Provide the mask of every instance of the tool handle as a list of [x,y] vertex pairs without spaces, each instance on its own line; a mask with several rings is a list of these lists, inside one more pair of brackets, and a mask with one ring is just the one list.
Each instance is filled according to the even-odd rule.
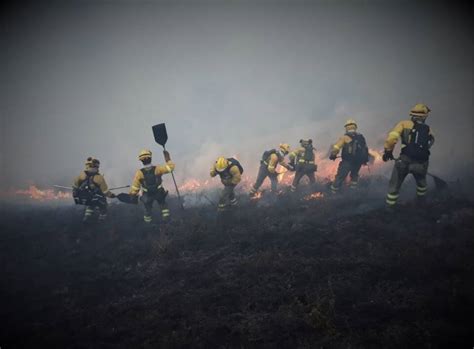
[[73,188],[71,187],[62,186],[58,185],[51,185],[55,188],[62,189],[73,190]]
[[[181,195],[180,195],[179,191],[174,175],[173,171],[171,171],[171,175],[174,183],[176,192],[177,194],[181,209],[184,210],[184,206],[181,199]],[[163,146],[163,150],[166,151],[166,148],[164,144]]]
[[127,186],[123,186],[111,188],[108,190],[115,190],[119,189],[128,188],[131,186],[129,185],[125,185]]

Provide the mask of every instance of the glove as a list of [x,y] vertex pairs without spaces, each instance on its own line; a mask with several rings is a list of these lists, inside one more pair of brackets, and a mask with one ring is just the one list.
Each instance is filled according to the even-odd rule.
[[75,187],[72,192],[72,196],[75,198],[78,197],[78,191]]
[[294,173],[295,169],[296,171],[294,163],[289,163],[288,166],[288,170],[293,171]]
[[394,160],[393,152],[389,150],[385,150],[383,155],[382,158],[384,162],[387,162],[389,160]]
[[329,159],[333,161],[336,160],[337,156],[337,154],[332,153],[331,155],[330,153]]
[[164,157],[166,162],[170,161],[171,159],[170,155],[168,151],[164,150],[163,153]]

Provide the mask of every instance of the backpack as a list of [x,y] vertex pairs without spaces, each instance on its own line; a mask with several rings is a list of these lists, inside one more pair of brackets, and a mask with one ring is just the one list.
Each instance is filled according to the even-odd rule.
[[426,161],[429,159],[430,153],[429,149],[432,138],[430,134],[430,129],[428,125],[421,123],[414,122],[414,125],[409,134],[406,145],[402,149],[401,153],[415,160],[422,161]]
[[298,152],[295,160],[296,160],[295,170],[298,172],[299,171],[311,171],[313,172],[317,170],[317,167],[314,162],[315,158],[315,157],[312,145],[304,147],[303,145],[304,151],[303,153]]
[[263,153],[261,161],[262,162],[266,163],[267,162],[269,157],[273,154],[277,154],[278,153],[276,149],[270,149],[272,150],[268,150]]
[[230,165],[228,167],[229,171],[231,167],[236,166],[237,166],[240,172],[240,174],[243,174],[244,170],[242,166],[238,160],[234,158],[228,158],[227,160],[229,161]]
[[342,152],[341,156],[343,160],[353,161],[359,163],[364,164],[368,162],[369,158],[369,153],[365,138],[362,134],[354,133],[349,134],[345,134],[351,138],[351,142],[345,145]]
[[229,162],[229,166],[223,171],[218,173],[222,180],[223,179],[228,179],[232,177],[230,173],[230,169],[234,166],[237,166],[241,175],[243,172],[243,168],[240,163],[239,161],[234,158],[227,158],[227,159]]
[[155,172],[156,166],[148,166],[150,167],[145,167],[141,169],[141,173],[142,172],[144,177],[143,182],[142,184],[146,192],[153,194],[158,192],[158,187],[162,184],[162,180],[161,176],[159,176],[155,175]]
[[99,186],[93,181],[94,177],[97,173],[90,174],[85,170],[86,178],[80,185],[77,190],[76,195],[74,198],[75,203],[81,205],[92,205],[96,201],[97,201],[99,197],[103,196]]
[[302,157],[302,159],[308,162],[313,161],[314,163],[315,157],[312,145],[311,146],[305,147],[303,148],[305,149],[304,153]]

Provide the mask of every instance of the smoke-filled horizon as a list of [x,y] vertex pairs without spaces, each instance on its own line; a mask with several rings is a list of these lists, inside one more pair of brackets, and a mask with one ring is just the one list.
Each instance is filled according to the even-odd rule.
[[153,150],[155,163],[163,161],[160,148],[154,142],[150,126],[165,121],[169,135],[168,149],[177,165],[176,175],[179,182],[189,178],[205,178],[212,163],[218,155],[237,156],[246,168],[246,174],[254,176],[262,152],[285,141],[296,147],[300,138],[312,138],[316,148],[324,152],[344,133],[344,120],[355,118],[370,147],[382,151],[385,134],[400,120],[408,117],[409,109],[418,102],[424,102],[433,110],[427,122],[434,130],[436,137],[430,164],[433,172],[455,179],[458,175],[473,175],[473,63],[470,13],[447,5],[362,2],[331,4],[327,2],[290,4],[265,2],[258,5],[235,2],[224,5],[217,2],[196,4],[83,2],[69,5],[48,4],[12,9],[5,15],[2,85],[1,187],[57,184],[68,185],[82,169],[87,156],[97,157],[110,185],[128,184],[139,165],[137,154],[143,147]]

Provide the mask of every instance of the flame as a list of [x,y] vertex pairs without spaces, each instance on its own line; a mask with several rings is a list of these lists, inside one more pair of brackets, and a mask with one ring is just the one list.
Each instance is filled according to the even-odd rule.
[[369,148],[369,157],[370,157],[374,160],[368,162],[374,163],[380,163],[384,160],[382,160],[382,155],[377,151],[373,149]]
[[50,189],[41,190],[34,185],[30,185],[28,189],[24,190],[15,190],[14,193],[15,195],[26,196],[34,200],[42,201],[61,200],[72,199],[72,194],[68,192],[57,191]]
[[[332,161],[328,159],[326,155],[319,151],[315,151],[315,162],[317,166],[316,176],[319,182],[326,182],[331,181],[335,177],[340,160]],[[187,179],[179,188],[180,192],[187,193],[193,193],[213,189],[220,188],[221,184],[218,177],[204,180],[193,178]],[[277,179],[281,187],[287,187],[291,185],[295,176],[295,172],[289,170],[279,165],[276,169],[278,173]],[[370,159],[369,164],[370,168],[370,172],[369,175],[375,173],[380,167],[381,169],[383,163],[381,154],[377,151],[373,149],[369,149]],[[244,175],[238,186],[238,190],[243,191],[249,191],[251,188],[255,180],[255,176]],[[263,184],[262,188],[267,188],[270,184],[268,178]],[[364,171],[369,172],[369,171],[364,170],[367,167],[362,167]],[[304,183],[305,179],[304,177],[301,183]],[[238,157],[234,154],[234,158]]]
[[251,198],[251,200],[256,200],[254,201],[261,199],[263,193],[261,192],[256,192]]
[[[18,190],[12,189],[6,192],[0,193],[0,196],[7,197],[14,197],[22,196],[37,201],[67,200],[72,198],[72,193],[50,189],[40,189],[34,185],[30,185],[28,189],[22,189]],[[316,174],[318,182],[324,182],[332,180],[336,173],[340,161],[330,161],[323,152],[315,151],[315,162],[317,165],[317,170]],[[195,193],[222,187],[219,178],[210,178],[203,180],[195,178],[188,178],[183,184],[179,186],[179,190],[184,194]],[[370,160],[369,167],[363,167],[363,175],[372,175],[384,169],[381,153],[374,149],[369,149]],[[279,188],[289,187],[292,183],[295,175],[294,171],[290,171],[279,165],[277,169],[278,174],[277,178],[279,183]],[[256,174],[247,175],[253,170],[249,169],[243,177],[237,188],[241,192],[250,191],[255,179]],[[304,200],[311,200],[318,199],[323,197],[323,193],[314,193],[305,197]],[[259,192],[251,199],[258,200],[262,197],[262,192]],[[271,182],[267,179],[261,188],[268,188]],[[284,192],[280,190],[279,195]],[[236,154],[233,158],[237,158]]]
[[210,180],[200,181],[197,179],[192,178],[187,180],[178,189],[184,193],[193,192],[200,190],[208,189],[214,186],[215,186]]
[[324,194],[321,192],[317,192],[310,194],[304,197],[303,200],[309,201],[311,200],[320,199],[324,197]]

